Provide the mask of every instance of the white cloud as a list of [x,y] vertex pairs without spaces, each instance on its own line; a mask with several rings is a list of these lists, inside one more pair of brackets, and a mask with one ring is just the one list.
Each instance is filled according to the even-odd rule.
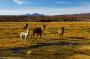
[[58,1],[55,3],[60,4],[67,4],[71,2],[62,1]]
[[22,15],[28,13],[32,14],[33,13],[39,13],[47,15],[55,15],[68,14],[72,14],[85,13],[90,13],[90,4],[84,4],[78,7],[74,7],[64,8],[52,8],[38,7],[31,7],[25,8],[25,7],[21,9],[15,9],[17,10],[13,9],[8,10],[4,9],[0,9],[0,15]]
[[18,4],[24,4],[27,3],[23,1],[25,0],[14,0],[12,1]]

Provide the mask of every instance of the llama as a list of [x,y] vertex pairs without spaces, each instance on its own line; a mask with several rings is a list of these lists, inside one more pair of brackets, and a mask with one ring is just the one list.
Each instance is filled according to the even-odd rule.
[[62,36],[63,39],[64,31],[64,27],[60,27],[62,28],[59,28],[58,33],[60,38]]
[[34,38],[36,33],[37,36],[36,39],[39,35],[41,39],[41,36],[46,26],[47,25],[43,25],[43,28],[33,28],[33,33],[31,37],[33,36]]
[[23,29],[27,29],[28,25],[29,24],[26,24]]
[[27,38],[29,34],[29,30],[28,28],[26,32],[22,32],[20,33],[20,37],[21,41],[24,39],[26,43]]

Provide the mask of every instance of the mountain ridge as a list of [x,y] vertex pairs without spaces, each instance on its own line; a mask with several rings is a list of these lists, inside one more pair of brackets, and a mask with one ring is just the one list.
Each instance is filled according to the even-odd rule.
[[44,14],[36,13],[31,14],[27,13],[28,14],[24,14],[24,16],[44,16]]

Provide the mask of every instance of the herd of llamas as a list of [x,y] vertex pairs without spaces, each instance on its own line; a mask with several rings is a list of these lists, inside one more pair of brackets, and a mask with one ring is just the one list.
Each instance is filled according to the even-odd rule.
[[[43,25],[42,28],[38,27],[32,29],[28,28],[28,24],[27,23],[23,29],[27,30],[25,32],[21,32],[20,35],[21,42],[23,40],[25,40],[25,43],[29,35],[29,30],[32,30],[33,34],[32,32],[31,37],[35,38],[35,34],[36,36],[37,34],[36,39],[39,35],[41,39],[41,36],[46,27],[46,25]],[[60,27],[62,28],[59,28],[58,32],[60,38],[61,35],[63,38],[64,31],[64,27]]]

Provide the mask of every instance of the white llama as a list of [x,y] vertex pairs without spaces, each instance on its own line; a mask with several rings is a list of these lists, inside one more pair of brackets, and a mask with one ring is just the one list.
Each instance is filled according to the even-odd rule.
[[21,41],[24,39],[26,43],[27,38],[29,34],[29,30],[28,28],[26,32],[22,32],[20,33],[20,37]]

